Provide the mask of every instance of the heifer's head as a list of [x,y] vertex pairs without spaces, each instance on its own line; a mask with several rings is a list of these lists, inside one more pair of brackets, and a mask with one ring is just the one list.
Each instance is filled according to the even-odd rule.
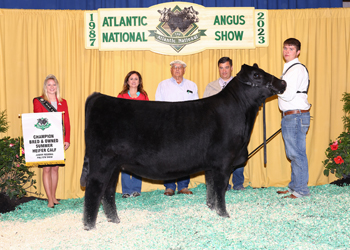
[[256,89],[260,94],[266,98],[272,96],[276,94],[281,94],[285,91],[286,87],[286,81],[279,79],[272,75],[259,68],[257,64],[250,66],[245,64],[241,66],[241,70],[236,77],[238,81],[251,87]]

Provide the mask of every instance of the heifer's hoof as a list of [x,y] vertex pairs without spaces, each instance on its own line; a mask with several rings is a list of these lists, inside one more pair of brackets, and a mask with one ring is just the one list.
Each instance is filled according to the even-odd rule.
[[95,225],[84,225],[84,230],[88,231],[94,229],[95,227]]
[[226,218],[230,218],[229,214],[225,211],[217,211],[217,214],[222,217]]
[[112,219],[110,218],[109,217],[108,222],[116,223],[120,223],[120,219],[117,217]]
[[208,208],[211,208],[209,209],[214,210],[214,205],[211,203],[207,203]]

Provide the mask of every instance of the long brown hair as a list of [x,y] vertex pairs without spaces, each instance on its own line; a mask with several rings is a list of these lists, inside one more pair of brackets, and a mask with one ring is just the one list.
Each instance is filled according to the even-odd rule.
[[142,77],[140,73],[136,71],[130,71],[126,76],[124,80],[123,88],[121,92],[118,94],[123,94],[128,92],[130,87],[128,84],[128,81],[131,75],[136,74],[138,75],[139,79],[138,92],[142,93],[143,95],[148,96],[146,92],[143,88],[143,84]]
[[49,101],[49,99],[47,93],[47,84],[48,80],[53,79],[56,84],[57,88],[56,95],[56,99],[57,97],[58,101],[62,101],[62,99],[60,95],[60,90],[59,83],[57,79],[53,74],[49,74],[45,79],[44,82],[42,94],[43,98],[47,101]]

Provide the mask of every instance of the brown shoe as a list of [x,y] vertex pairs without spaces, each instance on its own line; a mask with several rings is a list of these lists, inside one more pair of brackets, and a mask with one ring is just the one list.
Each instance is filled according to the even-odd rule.
[[281,198],[287,198],[295,199],[299,198],[294,195],[292,193],[291,195],[283,197]]
[[290,192],[287,190],[283,191],[277,191],[278,194],[286,194]]
[[188,188],[185,188],[181,189],[179,192],[178,190],[178,194],[189,194],[187,195],[192,194],[193,194]]
[[169,188],[168,187],[165,191],[164,195],[169,196],[173,196],[175,192],[173,192],[175,191]]

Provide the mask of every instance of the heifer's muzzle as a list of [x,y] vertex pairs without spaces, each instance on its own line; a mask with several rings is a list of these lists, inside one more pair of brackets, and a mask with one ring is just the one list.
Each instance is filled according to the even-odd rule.
[[270,89],[272,91],[277,94],[282,94],[285,90],[287,85],[286,81],[278,79],[273,76],[272,77],[272,81],[268,83],[266,87]]

